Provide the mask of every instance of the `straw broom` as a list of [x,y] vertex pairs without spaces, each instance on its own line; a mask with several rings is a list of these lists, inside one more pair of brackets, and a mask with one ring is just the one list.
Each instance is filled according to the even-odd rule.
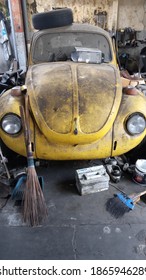
[[27,165],[28,163],[27,172],[26,187],[24,191],[23,202],[23,214],[24,222],[31,226],[35,226],[40,225],[42,221],[44,221],[47,216],[47,209],[42,189],[36,172],[34,163],[30,133],[29,114],[28,101],[28,97],[27,90],[22,89],[23,93],[24,91],[25,107],[21,106],[20,107],[20,111],[22,122],[26,147],[27,157]]

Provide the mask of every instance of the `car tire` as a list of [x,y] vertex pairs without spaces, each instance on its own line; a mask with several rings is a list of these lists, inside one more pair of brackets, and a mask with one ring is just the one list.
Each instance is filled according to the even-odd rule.
[[54,10],[47,12],[35,14],[32,16],[32,20],[33,26],[35,29],[41,30],[51,28],[60,27],[68,25],[71,25],[73,22],[73,13],[71,9],[69,8],[66,8],[62,9]]
[[0,141],[0,146],[4,157],[6,157],[8,161],[7,165],[9,169],[13,169],[20,166],[26,165],[26,158],[17,154],[17,153],[13,151],[6,146],[2,140],[1,138]]

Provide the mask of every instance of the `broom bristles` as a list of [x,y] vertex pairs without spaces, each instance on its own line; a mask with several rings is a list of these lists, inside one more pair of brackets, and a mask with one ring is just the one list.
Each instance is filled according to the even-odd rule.
[[24,132],[24,136],[26,148],[27,156],[28,167],[27,172],[26,187],[24,191],[23,204],[23,214],[24,222],[31,226],[36,226],[41,224],[45,219],[47,215],[47,209],[44,197],[37,174],[35,169],[33,156],[31,139],[30,134],[29,114],[28,103],[28,96],[29,95],[25,94],[25,108],[22,106],[20,106],[20,111]]
[[26,188],[25,188],[23,200],[24,205],[23,206],[23,212],[24,222],[31,226],[37,226],[41,224],[45,219],[47,216],[47,209],[43,193],[38,177],[36,173],[35,167],[31,166],[29,166],[27,172]]
[[131,209],[128,207],[121,201],[119,199],[117,196],[114,196],[114,197],[107,200],[106,203],[106,209],[111,215],[117,219],[117,218],[121,218],[124,214],[129,212]]

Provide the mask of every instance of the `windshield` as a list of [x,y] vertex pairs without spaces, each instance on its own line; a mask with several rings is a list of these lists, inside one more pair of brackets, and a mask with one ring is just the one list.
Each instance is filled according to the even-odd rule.
[[110,62],[112,58],[111,56],[111,52],[109,43],[107,39],[104,35],[95,33],[89,33],[75,32],[69,33],[70,32],[61,33],[63,32],[59,33],[49,33],[43,34],[37,38],[34,45],[33,44],[32,57],[33,63],[47,62],[56,61],[64,61],[70,59],[71,59],[71,54],[74,50],[75,47],[92,48],[96,48],[102,52],[104,56],[104,61],[106,62]]

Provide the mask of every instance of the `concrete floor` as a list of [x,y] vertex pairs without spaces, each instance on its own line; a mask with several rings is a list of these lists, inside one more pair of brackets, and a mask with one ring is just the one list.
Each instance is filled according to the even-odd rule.
[[[37,167],[37,173],[44,176],[45,184],[45,188],[44,192],[49,213],[48,218],[44,225],[37,227],[31,228],[27,226],[22,222],[21,209],[20,205],[10,198],[0,212],[0,260],[13,260],[17,259],[22,260],[38,260],[94,260],[108,260],[113,259],[146,260],[146,203],[142,202],[136,205],[134,210],[126,214],[121,218],[115,219],[110,213],[106,211],[105,204],[108,198],[112,197],[114,193],[119,192],[111,185],[108,190],[92,194],[81,196],[77,190],[75,180],[75,170],[81,168],[91,166],[91,161],[72,161],[70,162],[50,162],[48,167]],[[129,194],[133,192],[138,192],[145,189],[133,182],[130,175],[123,174],[122,178],[118,185],[122,190]],[[0,202],[4,204],[4,199],[0,198]]]

